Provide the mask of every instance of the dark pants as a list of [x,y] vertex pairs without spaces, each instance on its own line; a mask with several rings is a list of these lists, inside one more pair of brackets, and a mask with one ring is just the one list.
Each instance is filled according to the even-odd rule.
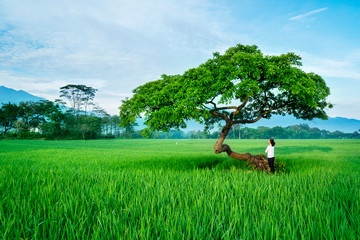
[[274,163],[275,159],[273,156],[272,158],[268,158],[269,168],[270,166],[271,172],[275,173],[273,172],[275,172]]

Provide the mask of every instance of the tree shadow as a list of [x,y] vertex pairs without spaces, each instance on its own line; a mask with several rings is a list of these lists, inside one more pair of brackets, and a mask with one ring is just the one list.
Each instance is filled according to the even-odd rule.
[[[196,169],[207,170],[211,170],[224,163],[226,159],[219,157],[213,156],[215,157],[209,156],[194,156],[184,157],[181,156],[177,157],[170,157],[154,158],[150,158],[146,160],[142,160],[138,161],[128,162],[122,165],[117,165],[118,168],[137,169],[161,169],[166,170],[187,171]],[[114,168],[115,166],[111,167]]]
[[211,159],[210,161],[204,162],[199,162],[196,166],[197,168],[202,169],[210,169],[210,170],[214,168],[219,164],[223,163],[225,161],[218,159]]
[[161,169],[166,170],[187,171],[196,169],[203,170],[211,170],[215,169],[219,170],[240,169],[246,169],[246,161],[241,161],[227,157],[217,157],[203,156],[205,157],[173,158],[174,157],[168,158],[164,158],[157,160],[154,159],[142,161],[137,161],[133,163],[134,164],[129,163],[123,166],[119,166],[117,167],[132,169],[130,168],[141,169]]
[[248,169],[247,167],[247,163],[246,161],[242,161],[235,159],[234,159],[227,157],[228,158],[218,159],[209,159],[206,161],[198,162],[195,167],[199,169],[210,169],[208,170],[214,169],[221,170],[240,169],[244,169],[242,170]]

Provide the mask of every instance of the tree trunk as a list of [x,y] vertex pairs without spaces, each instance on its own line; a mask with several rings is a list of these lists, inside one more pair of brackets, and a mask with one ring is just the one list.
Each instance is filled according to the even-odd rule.
[[252,155],[249,153],[243,153],[245,154],[237,153],[232,151],[229,145],[223,143],[227,135],[231,128],[232,124],[228,122],[225,125],[222,130],[219,138],[215,144],[214,148],[215,152],[215,154],[219,154],[220,153],[225,152],[229,155],[228,156],[234,159],[245,161],[249,162],[255,169],[260,170],[264,170],[270,172],[270,169],[266,156],[261,154],[256,156]]

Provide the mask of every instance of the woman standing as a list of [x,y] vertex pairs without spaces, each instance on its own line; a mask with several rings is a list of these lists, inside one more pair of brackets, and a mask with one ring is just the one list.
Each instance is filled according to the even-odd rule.
[[271,172],[275,173],[274,163],[275,159],[274,154],[274,149],[275,143],[274,139],[269,139],[268,142],[269,144],[265,151],[267,153],[268,157],[268,161]]

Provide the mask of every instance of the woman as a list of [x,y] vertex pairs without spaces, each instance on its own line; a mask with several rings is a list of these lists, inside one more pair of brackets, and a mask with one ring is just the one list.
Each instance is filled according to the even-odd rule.
[[275,143],[274,139],[269,139],[268,142],[269,144],[265,151],[267,153],[268,157],[268,161],[271,172],[275,173],[274,163],[275,159],[274,154],[274,149]]

